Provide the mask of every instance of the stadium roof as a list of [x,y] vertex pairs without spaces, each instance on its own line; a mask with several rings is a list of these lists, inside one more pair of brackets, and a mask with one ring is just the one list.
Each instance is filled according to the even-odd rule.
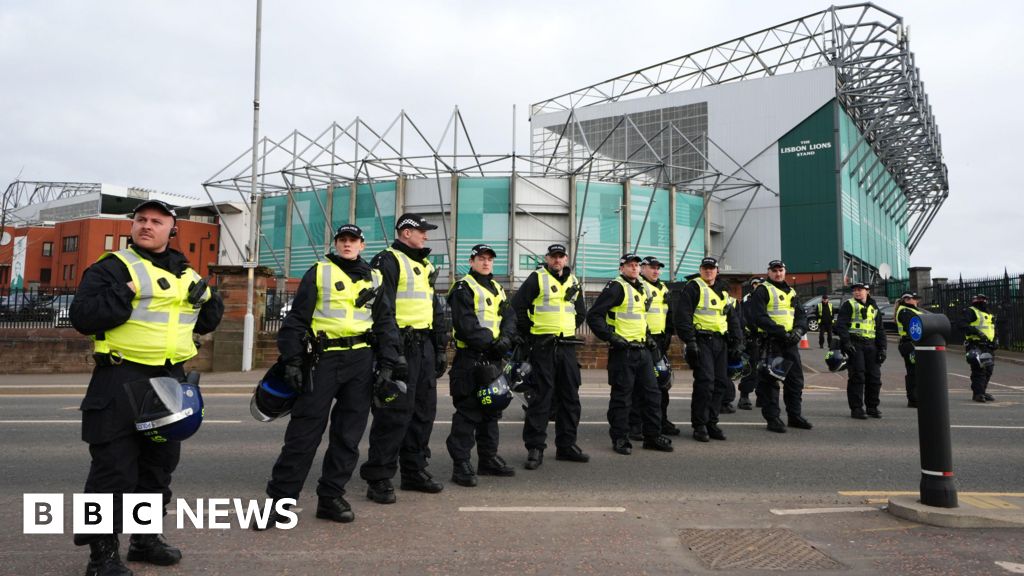
[[531,108],[531,115],[575,109],[607,103],[829,66],[836,68],[837,97],[906,196],[909,219],[908,250],[913,251],[948,195],[948,174],[942,153],[941,138],[913,53],[909,49],[908,30],[901,17],[871,3],[836,6],[668,61],[644,68],[534,104]]

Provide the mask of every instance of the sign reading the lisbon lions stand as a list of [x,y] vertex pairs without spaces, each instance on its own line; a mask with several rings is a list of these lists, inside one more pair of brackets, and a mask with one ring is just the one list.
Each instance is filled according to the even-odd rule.
[[797,157],[809,156],[813,156],[820,150],[830,150],[832,147],[832,141],[814,142],[810,140],[800,140],[797,144],[786,146],[780,145],[779,151],[780,155],[784,155],[791,154]]

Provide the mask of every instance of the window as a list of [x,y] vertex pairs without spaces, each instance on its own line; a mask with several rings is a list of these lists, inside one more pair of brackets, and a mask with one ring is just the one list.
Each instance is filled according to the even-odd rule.
[[51,281],[51,268],[40,268],[40,284],[49,284]]
[[76,236],[63,237],[62,251],[66,253],[70,253],[77,252],[78,248],[78,237]]
[[216,252],[216,245],[212,243],[209,246],[209,251],[212,252]]
[[52,256],[52,252],[53,244],[52,242],[42,242],[42,256],[47,257]]
[[125,250],[127,247],[130,236],[120,236],[119,246],[119,250]]
[[195,252],[196,247],[195,243],[190,243],[189,246],[189,251],[193,253]]
[[113,250],[113,246],[114,236],[112,235],[106,235],[104,242],[104,250],[109,251]]

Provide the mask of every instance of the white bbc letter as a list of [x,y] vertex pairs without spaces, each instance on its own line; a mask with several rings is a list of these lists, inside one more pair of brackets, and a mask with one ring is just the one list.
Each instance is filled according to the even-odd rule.
[[297,527],[297,514],[288,508],[290,506],[295,506],[297,502],[295,499],[289,498],[286,498],[275,501],[275,511],[289,520],[286,522],[277,522],[276,527],[280,529],[291,529]]
[[231,511],[227,508],[232,504],[228,498],[211,498],[208,500],[209,520],[208,527],[211,529],[231,529],[230,522],[218,520],[222,518],[226,519]]
[[64,530],[63,521],[63,494],[23,494],[23,534],[62,534]]
[[113,518],[114,510],[114,494],[82,493],[75,493],[73,497],[73,534],[113,534],[114,526]]
[[204,512],[203,514],[204,500],[201,498],[197,499],[197,505],[195,510],[193,511],[186,500],[179,498],[176,502],[176,515],[177,519],[176,526],[179,530],[184,529],[185,517],[188,516],[194,528],[200,529],[204,529]]
[[163,534],[163,498],[161,494],[124,494],[123,499],[122,522],[123,532],[127,534]]

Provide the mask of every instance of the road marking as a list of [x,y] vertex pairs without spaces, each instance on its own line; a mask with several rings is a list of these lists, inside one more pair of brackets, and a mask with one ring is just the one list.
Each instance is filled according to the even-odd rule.
[[[919,495],[919,491],[887,491],[867,490],[865,491],[852,490],[848,491],[838,491],[838,495],[849,496],[882,497]],[[959,496],[1007,497],[1020,498],[1024,498],[1024,492],[959,492]]]
[[583,507],[561,506],[512,506],[508,507],[459,507],[459,512],[501,512],[524,513],[550,513],[554,512],[559,513],[591,513],[595,512],[604,513],[621,513],[627,510],[623,507]]
[[[989,384],[1006,388],[1020,391],[1024,391],[1024,386],[1016,386],[1004,384],[996,382],[990,380]],[[964,379],[970,380],[970,376],[951,372],[948,372],[948,374]]]
[[918,524],[911,524],[913,525],[891,527],[871,528],[865,529],[861,529],[860,532],[873,532],[896,531],[901,531],[914,529],[922,527]]
[[986,425],[951,425],[951,428],[976,429],[998,429],[1019,430],[1024,429],[1024,426],[1008,426]]
[[981,509],[992,509],[1015,510],[1021,509],[1016,505],[996,497],[985,495],[968,495],[959,498],[960,502],[966,503]]
[[[70,420],[66,419],[58,420],[0,420],[0,424],[80,424],[82,420]],[[208,424],[241,424],[242,420],[203,420],[203,423]]]
[[823,514],[853,512],[875,512],[881,510],[877,507],[861,506],[859,507],[843,507],[821,508],[785,509],[770,509],[771,513],[777,515],[800,515]]
[[1024,574],[1024,564],[1001,561],[995,561],[996,565],[1011,573],[1018,574]]

